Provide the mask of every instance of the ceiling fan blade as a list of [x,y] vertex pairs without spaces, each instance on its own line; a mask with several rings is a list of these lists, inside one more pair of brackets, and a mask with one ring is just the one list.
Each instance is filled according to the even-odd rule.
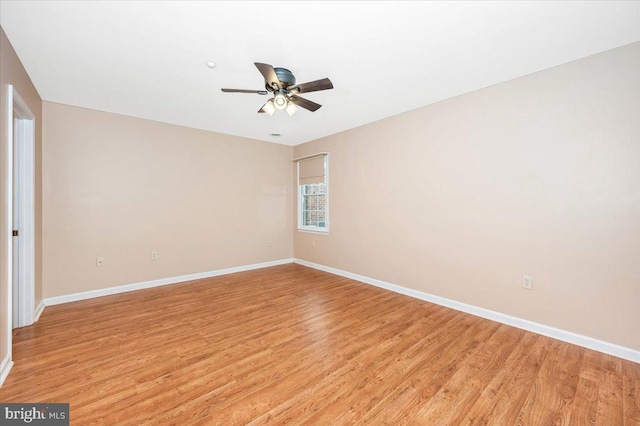
[[319,109],[322,105],[316,103],[307,99],[294,95],[292,95],[289,99],[291,102],[298,106],[306,109],[312,112],[313,112]]
[[327,78],[309,82],[295,85],[288,88],[290,90],[294,90],[298,93],[305,93],[324,90],[332,89],[333,85],[331,81]]
[[262,90],[254,90],[236,89],[232,89],[222,88],[221,91],[227,93],[250,93],[255,94],[266,95],[268,91]]
[[276,89],[282,89],[282,84],[279,80],[276,74],[274,69],[271,65],[262,63],[255,62],[254,64],[263,76],[267,84]]

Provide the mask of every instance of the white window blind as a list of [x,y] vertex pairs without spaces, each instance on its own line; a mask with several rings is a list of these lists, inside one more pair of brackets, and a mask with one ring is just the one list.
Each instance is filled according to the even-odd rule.
[[309,159],[299,160],[299,185],[323,183],[325,178],[324,161],[324,154],[323,156],[315,157]]

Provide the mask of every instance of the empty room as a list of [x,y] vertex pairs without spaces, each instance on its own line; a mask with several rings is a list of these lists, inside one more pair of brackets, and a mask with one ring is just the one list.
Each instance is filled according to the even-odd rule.
[[0,1],[0,425],[262,425],[640,425],[640,1],[261,1]]

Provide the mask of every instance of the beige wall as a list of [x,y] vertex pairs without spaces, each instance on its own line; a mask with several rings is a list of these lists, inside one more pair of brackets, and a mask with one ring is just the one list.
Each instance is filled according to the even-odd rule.
[[7,150],[10,142],[7,138],[8,123],[6,118],[10,112],[5,109],[5,98],[7,91],[7,85],[12,85],[36,117],[35,122],[35,287],[36,307],[42,299],[42,186],[42,101],[4,32],[0,27],[0,87],[2,94],[2,101],[0,107],[0,120],[2,127],[0,134],[0,162],[2,166],[2,172],[0,176],[0,197],[2,201],[0,212],[0,275],[0,293],[2,297],[0,301],[0,362],[8,353],[8,335],[11,330],[11,321],[8,310],[11,302],[8,297],[8,288],[9,284],[6,279],[6,272],[8,268],[6,248],[10,241],[9,230],[3,225],[8,223],[7,195],[5,190],[10,178],[6,167],[8,159]]
[[[322,151],[330,151],[330,235],[295,232],[295,257],[570,331],[640,350],[640,43],[636,43],[295,147],[295,157]],[[533,291],[520,289],[522,275],[533,276]]]
[[[44,262],[43,269],[44,297],[50,297],[121,285],[251,264],[293,257],[292,220],[293,216],[292,147],[241,138],[48,102],[43,102],[45,142],[43,155],[44,201]],[[96,267],[96,256],[105,257],[105,267]],[[159,252],[159,261],[150,261],[151,250]]]
[[[294,148],[46,102],[42,103],[3,31],[0,35],[0,83],[14,85],[36,116],[36,302],[48,297],[291,257],[294,247],[296,257],[512,315],[640,350],[640,149],[640,42],[321,139]],[[292,158],[321,151],[330,151],[331,232],[328,236],[293,232],[294,203]],[[2,299],[0,357],[6,354],[7,300]],[[534,277],[534,291],[524,291],[519,286],[523,273]],[[95,256],[105,256],[105,267],[95,267]],[[150,261],[150,251],[159,251],[159,261]],[[0,190],[4,191],[6,176],[2,175]],[[8,283],[0,281],[2,296]],[[8,215],[3,202],[2,222]]]

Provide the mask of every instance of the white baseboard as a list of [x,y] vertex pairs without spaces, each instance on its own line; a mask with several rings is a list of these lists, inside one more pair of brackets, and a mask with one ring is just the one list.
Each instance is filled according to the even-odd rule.
[[595,339],[590,337],[559,329],[483,308],[478,307],[442,297],[433,295],[412,289],[330,267],[299,259],[293,259],[294,263],[331,273],[412,297],[491,320],[580,346],[635,362],[640,364],[640,351]]
[[161,286],[194,280],[212,277],[262,268],[291,263],[294,261],[290,258],[273,261],[223,269],[212,271],[179,276],[143,282],[77,293],[66,295],[47,298],[44,301],[44,305],[49,306],[99,297],[127,292],[154,287]]
[[10,371],[13,365],[10,354],[7,354],[0,365],[0,387],[2,386]]
[[38,321],[45,307],[45,302],[46,301],[42,300],[41,301],[34,312],[33,319],[34,317],[34,323]]

